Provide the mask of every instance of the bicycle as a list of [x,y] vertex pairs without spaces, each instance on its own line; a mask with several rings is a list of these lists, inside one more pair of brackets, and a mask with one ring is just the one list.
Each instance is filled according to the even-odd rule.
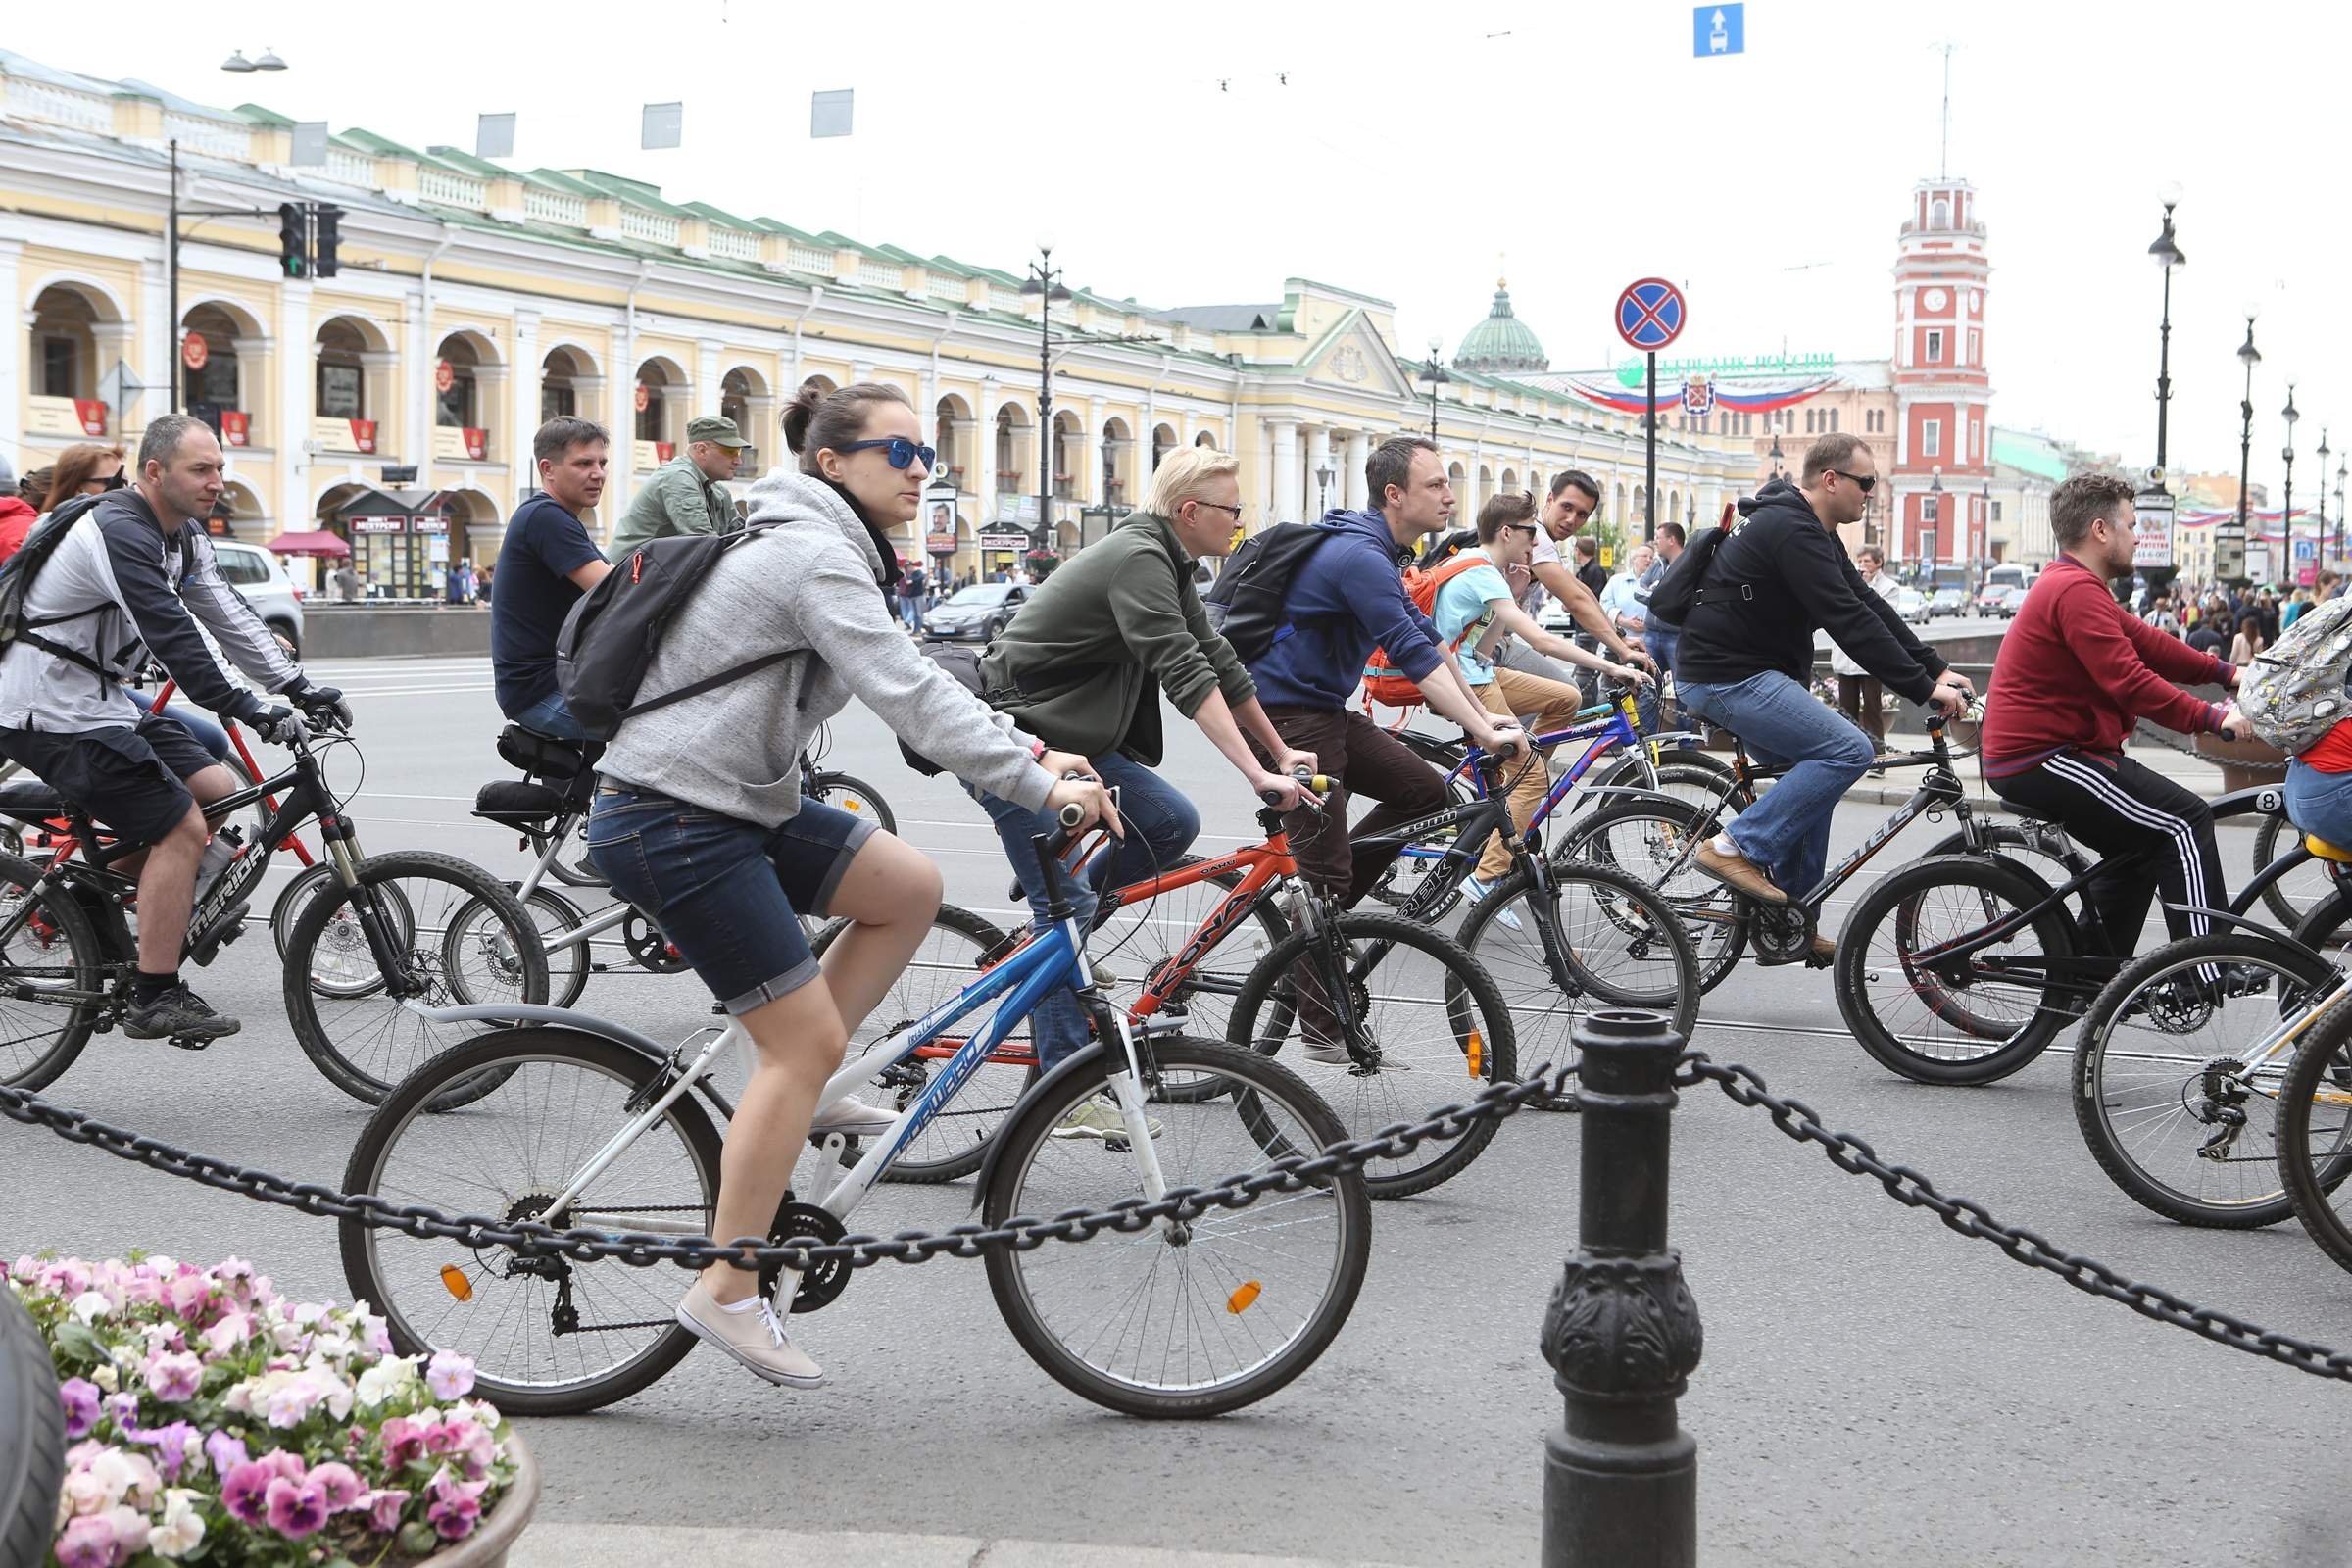
[[[968,1032],[817,1204],[785,1197],[768,1239],[838,1242],[859,1202],[1052,988],[1077,988],[1098,1040],[1029,1089],[989,1150],[980,1179],[981,1219],[995,1227],[1017,1215],[1100,1208],[1322,1150],[1345,1137],[1337,1117],[1297,1075],[1263,1056],[1181,1035],[1181,1019],[1130,1021],[1094,987],[1057,862],[1047,855],[1052,925],[919,1018],[902,1024],[832,1075],[824,1103],[942,1042],[952,1025],[996,1002],[987,1023]],[[749,1044],[739,1025],[710,1026],[667,1048],[624,1026],[542,1006],[476,1005],[436,1011],[435,1017],[500,1025],[418,1068],[368,1122],[345,1173],[345,1189],[476,1211],[568,1227],[675,1239],[709,1234],[722,1147],[709,1112],[730,1110],[709,1079],[719,1060]],[[1361,1175],[1348,1171],[1257,1203],[1088,1246],[990,1250],[986,1264],[996,1306],[1025,1352],[1061,1385],[1104,1407],[1144,1417],[1196,1417],[1239,1409],[1284,1387],[1315,1361],[1349,1315],[1369,1258],[1370,1204]],[[514,1414],[582,1413],[637,1393],[674,1366],[695,1342],[640,1269],[493,1249],[475,1252],[346,1220],[340,1250],[352,1293],[378,1305],[402,1353],[458,1350],[473,1357],[480,1392]],[[850,1282],[848,1268],[827,1263],[800,1276],[776,1267],[760,1278],[780,1315],[828,1305]],[[1117,1108],[1127,1135],[1093,1143],[1053,1138],[1066,1114],[1100,1096]],[[425,1114],[437,1101],[487,1076],[497,1084],[455,1114]],[[829,1172],[852,1149],[838,1133],[822,1139],[816,1168]],[[1154,1091],[1177,1076],[1217,1090],[1172,1102]]]
[[[372,1104],[390,1093],[400,1075],[449,1042],[413,1002],[545,1001],[545,956],[522,909],[490,874],[445,854],[406,851],[364,858],[356,828],[325,782],[310,736],[290,739],[291,765],[278,775],[205,806],[205,818],[239,846],[209,885],[198,889],[180,956],[201,967],[243,934],[246,909],[277,848],[305,821],[317,822],[334,879],[300,908],[286,942],[282,995],[297,1042],[337,1088]],[[42,865],[0,855],[0,1082],[33,1091],[55,1080],[78,1056],[92,1033],[110,1031],[127,1015],[137,946],[126,915],[135,904],[136,879],[114,867],[146,847],[114,839],[46,786],[19,778],[0,787],[0,813],[32,824],[63,818],[68,827]],[[269,799],[278,801],[260,836],[247,844],[220,823]],[[478,911],[466,925],[446,917],[462,907]],[[203,1050],[203,1041],[173,1040],[182,1049]]]

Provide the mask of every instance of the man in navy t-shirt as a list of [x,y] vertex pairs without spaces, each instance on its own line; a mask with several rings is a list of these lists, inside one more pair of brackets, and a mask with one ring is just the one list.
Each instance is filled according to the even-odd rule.
[[575,742],[587,737],[564,704],[556,675],[556,639],[572,605],[612,569],[580,520],[598,505],[606,481],[610,446],[605,429],[589,420],[563,416],[543,423],[532,442],[541,491],[524,502],[510,518],[496,566],[492,602],[491,643],[496,698],[506,716],[539,732]]

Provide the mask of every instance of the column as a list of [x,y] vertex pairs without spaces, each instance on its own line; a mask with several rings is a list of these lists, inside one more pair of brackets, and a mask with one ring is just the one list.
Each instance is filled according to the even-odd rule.
[[318,527],[310,490],[311,463],[308,451],[315,410],[317,349],[312,320],[312,283],[288,279],[278,285],[277,360],[278,383],[273,409],[275,427],[268,438],[276,455],[275,514],[281,529],[308,530]]
[[[128,427],[134,420],[141,428],[156,416],[171,411],[170,381],[178,363],[179,327],[170,318],[167,282],[160,241],[154,263],[140,263],[137,328],[124,322],[119,339],[110,346],[106,324],[101,323],[93,332],[99,362],[94,372],[101,378],[120,361],[129,366],[140,381],[155,390],[143,394],[121,423]],[[182,278],[183,310],[188,291],[184,274]],[[127,429],[117,429],[118,439],[127,434]]]
[[[516,311],[513,319],[513,373],[509,381],[508,444],[511,489],[501,500],[508,515],[537,482],[536,463],[531,443],[540,422],[543,360],[539,345],[540,316],[535,311]],[[486,539],[488,530],[475,530]]]
[[1077,476],[1080,482],[1074,487],[1080,506],[1107,504],[1109,498],[1102,483],[1105,452],[1103,429],[1105,416],[1104,406],[1101,399],[1090,397],[1083,442],[1085,472]]
[[1369,433],[1358,431],[1348,434],[1346,446],[1345,473],[1343,479],[1345,505],[1351,510],[1364,510],[1369,504],[1365,469],[1372,449]]
[[[612,372],[607,424],[612,436],[612,453],[607,485],[599,511],[599,520],[614,524],[626,509],[634,491],[634,447],[636,420],[634,398],[639,363],[638,342],[633,323],[625,323],[612,335]],[[598,521],[588,523],[592,535],[598,531]]]
[[1268,524],[1299,520],[1301,486],[1298,421],[1289,419],[1268,420],[1272,443],[1273,487],[1267,519]]
[[[428,298],[421,288],[408,292],[405,303],[407,323],[403,341],[394,346],[401,360],[396,362],[391,383],[401,389],[387,404],[402,409],[404,428],[399,432],[399,453],[403,462],[417,465],[420,486],[431,487],[437,392],[432,379],[438,341],[427,318]],[[378,452],[390,449],[379,426]]]
[[[688,420],[700,414],[718,414],[721,395],[721,383],[719,362],[722,346],[717,339],[698,339],[694,385],[690,395],[693,399],[687,411]],[[681,430],[680,452],[684,450],[683,430]]]
[[[21,300],[21,260],[23,241],[0,238],[0,418],[12,444],[24,426],[24,402],[27,389],[25,359],[29,336]],[[21,470],[30,464],[29,456],[22,448],[11,446],[12,463]]]
[[1324,469],[1332,466],[1331,431],[1328,426],[1318,425],[1308,430],[1308,440],[1305,481],[1308,486],[1307,504],[1319,520],[1321,510],[1332,504],[1331,498],[1340,496],[1339,477],[1335,472],[1332,485],[1327,489],[1316,477]]
[[993,523],[997,502],[998,470],[996,409],[998,386],[993,375],[982,379],[975,415],[975,446],[977,462],[970,466],[977,475],[975,515],[972,519],[975,529],[986,529]]

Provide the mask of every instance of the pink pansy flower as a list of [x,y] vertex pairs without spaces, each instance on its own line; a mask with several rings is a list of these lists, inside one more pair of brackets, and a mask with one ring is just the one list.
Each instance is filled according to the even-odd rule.
[[322,1490],[330,1512],[343,1512],[357,1505],[367,1490],[354,1470],[339,1462],[328,1462],[313,1467],[309,1473],[310,1481]]
[[106,1486],[109,1506],[126,1496],[144,1509],[162,1488],[162,1480],[153,1462],[143,1454],[109,1448],[91,1460],[90,1469]]
[[160,1401],[178,1404],[194,1397],[202,1387],[203,1362],[194,1354],[179,1352],[157,1355],[147,1363],[146,1374],[150,1390]]
[[475,1375],[475,1365],[469,1357],[448,1351],[436,1351],[427,1367],[424,1379],[435,1397],[444,1401],[462,1398],[471,1391]]
[[386,1489],[368,1492],[362,1500],[361,1505],[368,1514],[371,1528],[379,1534],[391,1534],[399,1529],[402,1513],[411,1494],[407,1490]]
[[113,1533],[116,1546],[115,1562],[125,1563],[147,1546],[150,1534],[150,1523],[144,1513],[130,1506],[117,1505],[101,1516]]
[[169,1282],[165,1289],[165,1298],[174,1314],[184,1319],[195,1318],[209,1302],[212,1287],[201,1275],[183,1274]]
[[385,1422],[380,1433],[386,1468],[396,1473],[423,1454],[425,1430],[419,1423],[404,1417],[395,1417]]
[[306,1477],[305,1463],[298,1454],[287,1450],[273,1450],[257,1461],[270,1469],[273,1475],[301,1483]]
[[100,1393],[95,1384],[76,1376],[66,1381],[60,1389],[69,1439],[78,1439],[86,1435],[95,1425],[99,1414]]
[[182,1420],[139,1435],[137,1441],[155,1446],[158,1466],[167,1482],[176,1482],[187,1465],[202,1450],[196,1428]]
[[85,1515],[71,1519],[54,1545],[55,1558],[61,1568],[116,1568],[117,1536],[107,1519],[94,1515]]
[[281,1476],[270,1482],[267,1494],[267,1519],[271,1528],[291,1540],[300,1540],[314,1534],[325,1524],[329,1512],[323,1489],[313,1483],[298,1484]]
[[222,1503],[231,1516],[242,1524],[258,1527],[268,1519],[269,1488],[279,1478],[272,1467],[260,1461],[248,1461],[233,1466],[223,1477],[221,1489]]
[[201,1338],[207,1349],[215,1355],[223,1355],[243,1345],[253,1332],[253,1319],[243,1311],[231,1311],[205,1331]]
[[203,1446],[206,1456],[216,1474],[224,1476],[235,1467],[248,1462],[249,1454],[242,1441],[223,1431],[216,1430],[206,1437]]

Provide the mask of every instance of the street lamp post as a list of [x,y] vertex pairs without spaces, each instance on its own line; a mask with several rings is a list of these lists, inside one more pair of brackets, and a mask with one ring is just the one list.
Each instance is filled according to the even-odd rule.
[[2347,463],[2339,458],[2334,491],[2338,512],[2336,526],[2336,558],[2340,560],[2346,555],[2346,496]]
[[1989,529],[1991,499],[1989,475],[1982,481],[1978,499],[1979,520],[1976,592],[1982,595],[1990,564],[1989,546]]
[[[2160,235],[2148,248],[2148,254],[2157,261],[2163,270],[2163,303],[2160,329],[2160,368],[2157,386],[2158,421],[2155,466],[2161,475],[2167,465],[2167,431],[2170,394],[2169,354],[2170,321],[2169,317],[2170,279],[2174,268],[2185,266],[2185,259],[2176,243],[2173,214],[2181,194],[2177,183],[2167,185],[2160,195],[2164,216]],[[2155,482],[2160,485],[2164,482],[2160,476]]]
[[1318,517],[1329,511],[1328,499],[1330,488],[1336,476],[1336,470],[1328,464],[1317,468],[1315,474],[1319,488],[1319,499]]
[[1775,432],[1768,456],[1771,464],[1771,478],[1783,478],[1785,455]]
[[1043,550],[1053,533],[1054,520],[1053,493],[1054,435],[1052,421],[1053,397],[1051,387],[1050,320],[1052,303],[1069,301],[1071,292],[1061,283],[1062,270],[1051,266],[1052,238],[1041,236],[1038,241],[1039,259],[1030,263],[1019,292],[1040,297],[1040,372],[1038,452],[1040,517],[1032,548]]
[[2245,369],[2245,388],[2241,406],[2241,478],[2235,536],[2238,554],[2235,561],[2236,571],[2226,573],[2221,570],[2222,559],[2217,551],[2215,576],[2217,581],[2243,573],[2243,555],[2249,527],[2250,453],[2252,409],[2251,398],[2251,379],[2254,368],[2262,358],[2254,343],[2253,328],[2258,309],[2250,303],[2244,312],[2247,325],[2246,337],[2237,354]]
[[2281,416],[2286,427],[2286,442],[2282,450],[2283,474],[2281,517],[2290,572],[2292,567],[2294,532],[2292,516],[2292,473],[2294,459],[2293,437],[2295,424],[2300,416],[2294,403],[2294,383],[2291,377],[2288,381],[2288,399]]
[[[2324,564],[2328,535],[2328,521],[2326,512],[2328,471],[2326,466],[2330,450],[2328,441],[2327,427],[2323,427],[2322,439],[2317,450],[2319,464],[2318,482],[2320,498],[2314,542],[2313,585],[2316,586],[2318,572]],[[2297,574],[2299,586],[2300,572],[2298,568]]]
[[1430,407],[1430,437],[1433,443],[1439,440],[1439,387],[1451,380],[1442,362],[1443,344],[1442,339],[1432,337],[1429,341],[1429,358],[1425,374],[1429,389]]
[[1924,521],[1934,525],[1923,529],[1922,562],[1931,590],[1936,584],[1937,568],[1935,547],[1941,520],[1941,501],[1944,491],[1940,477],[1940,466],[1935,466],[1931,471],[1931,482],[1926,503]]

